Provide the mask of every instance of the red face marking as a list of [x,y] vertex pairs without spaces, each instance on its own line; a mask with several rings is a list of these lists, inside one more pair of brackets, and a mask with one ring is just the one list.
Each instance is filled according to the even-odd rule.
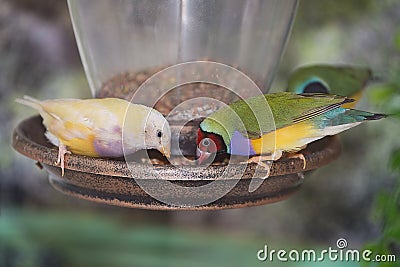
[[201,140],[205,138],[205,133],[199,128],[198,130],[196,144],[199,145],[199,144],[201,141]]
[[198,130],[197,143],[198,149],[202,151],[211,153],[215,153],[219,151],[225,150],[225,146],[223,143],[222,138],[218,135],[212,133],[208,133],[203,131],[199,128]]

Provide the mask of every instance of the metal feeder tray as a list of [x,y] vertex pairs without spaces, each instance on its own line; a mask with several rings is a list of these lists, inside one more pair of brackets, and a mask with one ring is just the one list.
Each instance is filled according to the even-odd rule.
[[[92,201],[126,207],[159,210],[213,210],[231,208],[239,208],[266,204],[283,200],[287,198],[299,189],[303,182],[304,172],[316,169],[331,162],[337,158],[341,151],[341,146],[337,137],[327,137],[310,144],[302,152],[305,157],[307,165],[304,170],[302,160],[295,158],[283,158],[273,163],[270,176],[253,192],[249,192],[249,184],[256,167],[254,163],[248,165],[243,176],[231,191],[216,201],[202,206],[172,206],[159,201],[148,195],[131,176],[131,172],[124,160],[93,158],[74,154],[66,155],[65,175],[61,177],[61,168],[54,165],[58,154],[58,149],[50,144],[44,136],[45,129],[42,124],[41,116],[34,116],[23,121],[16,127],[13,133],[13,147],[20,153],[36,161],[49,172],[49,179],[52,186],[65,194]],[[156,164],[155,167],[165,180],[187,187],[195,187],[215,180],[224,170],[224,165],[211,165],[202,172],[203,176],[190,176],[190,173],[196,171],[197,166],[184,166],[177,168],[170,164],[164,162],[159,157],[160,164]],[[135,169],[140,173],[146,173],[153,165],[142,163],[135,163]],[[226,182],[222,179],[215,184],[215,191]],[[160,155],[156,153],[148,154],[156,160]],[[176,192],[163,192],[168,195]],[[140,179],[151,179],[144,176]]]

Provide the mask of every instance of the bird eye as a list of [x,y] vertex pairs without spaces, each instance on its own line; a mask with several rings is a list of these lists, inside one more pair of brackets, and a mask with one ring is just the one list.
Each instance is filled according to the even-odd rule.
[[303,92],[306,93],[321,93],[328,94],[328,88],[326,86],[319,82],[312,82],[306,86],[305,87]]
[[162,132],[161,131],[157,131],[157,137],[160,138],[162,137]]
[[202,145],[206,147],[208,147],[210,144],[211,143],[209,138],[206,138],[202,140]]

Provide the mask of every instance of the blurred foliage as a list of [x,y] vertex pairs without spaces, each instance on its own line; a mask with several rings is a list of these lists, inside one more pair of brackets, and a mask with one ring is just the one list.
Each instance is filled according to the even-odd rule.
[[[374,221],[380,225],[381,230],[381,234],[377,240],[366,244],[364,248],[372,251],[374,255],[396,255],[396,262],[384,262],[378,263],[374,262],[366,263],[368,262],[363,262],[362,266],[371,266],[394,267],[399,266],[400,248],[400,178],[396,182],[393,186],[392,190],[383,191],[377,194],[375,198],[375,203],[372,214]],[[392,155],[392,168],[398,172],[399,178],[400,174],[400,151],[395,151]]]
[[[270,250],[284,249],[288,251],[297,248],[301,253],[302,247],[272,247],[262,239],[245,237],[241,235],[229,235],[212,231],[202,231],[184,228],[167,227],[148,223],[131,227],[106,215],[93,212],[82,213],[78,212],[63,212],[52,210],[44,211],[36,211],[8,209],[4,211],[8,216],[0,220],[0,266],[11,267],[24,267],[71,266],[75,267],[92,266],[134,267],[158,266],[169,267],[192,266],[196,267],[205,266],[259,266],[264,264],[271,267],[288,266],[296,267],[309,266],[336,267],[343,266],[357,266],[353,263],[343,263],[331,261],[326,257],[325,262],[281,262],[275,257],[273,261],[258,262],[257,251],[268,245]],[[321,248],[313,248],[320,254]]]
[[389,66],[387,66],[388,69],[387,80],[385,83],[379,84],[372,88],[370,95],[371,100],[377,105],[382,106],[388,114],[397,119],[400,119],[400,27],[394,35],[393,39],[394,45],[397,50],[391,55],[395,60],[388,62]]
[[290,39],[288,43],[280,65],[277,80],[285,81],[292,70],[297,66],[311,63],[344,64],[356,64],[371,67],[375,74],[386,70],[384,63],[395,59],[390,57],[392,49],[393,28],[397,26],[400,10],[398,0],[384,0],[380,1],[368,0],[351,1],[345,0],[330,1],[304,0],[299,2],[297,14],[291,33]]
[[[396,255],[398,262],[364,263],[363,266],[371,266],[394,267],[399,266],[400,256],[400,147],[394,147],[391,153],[389,167],[392,171],[396,173],[397,179],[392,183],[390,187],[378,193],[375,198],[375,203],[372,212],[372,217],[375,222],[380,225],[381,234],[377,240],[366,245],[365,248],[371,250],[375,254],[390,255]],[[394,62],[389,66],[390,72],[387,82],[374,87],[371,91],[370,95],[373,102],[378,105],[381,105],[390,116],[392,120],[396,120],[398,126],[400,123],[400,62]],[[398,52],[392,56],[400,56],[400,28],[395,36],[394,42]]]
[[323,27],[331,23],[341,23],[346,24],[351,23],[360,18],[365,13],[370,11],[373,7],[376,1],[372,0],[352,1],[345,0],[325,1],[306,1],[300,1],[298,12],[301,14],[306,14],[306,18],[300,21],[296,21],[295,27],[302,28],[306,26],[309,30],[314,30],[312,29]]
[[[391,149],[400,146],[398,123],[391,118],[380,121],[362,125],[340,135],[343,151],[338,160],[306,176],[304,187],[296,198],[295,206],[302,210],[302,215],[296,216],[297,224],[302,226],[303,233],[308,233],[302,238],[324,241],[346,234],[350,243],[358,247],[366,241],[380,236],[380,228],[369,219],[370,210],[373,204],[374,194],[387,184],[391,184],[397,174],[387,168]],[[281,63],[273,91],[284,91],[288,74],[297,66],[316,63],[335,64],[352,64],[370,67],[377,79],[369,83],[365,95],[356,108],[379,112],[388,112],[386,105],[373,105],[369,92],[373,91],[378,94],[384,91],[374,89],[390,80],[399,79],[392,69],[400,63],[400,59],[393,44],[399,37],[393,33],[400,23],[400,2],[395,0],[373,1],[366,0],[356,1],[323,1],[305,0],[300,2],[297,15],[287,47]],[[284,209],[295,214],[296,210],[285,205]],[[391,94],[387,97],[392,101]]]
[[0,265],[9,267],[46,266],[175,266],[208,266],[214,264],[221,266],[245,266],[252,262],[256,263],[255,253],[257,250],[256,243],[243,240],[236,242],[233,238],[214,233],[197,233],[189,230],[176,229],[154,225],[139,225],[133,228],[127,227],[107,216],[93,213],[59,212],[51,210],[47,212],[41,212],[6,210],[7,216],[0,221]]

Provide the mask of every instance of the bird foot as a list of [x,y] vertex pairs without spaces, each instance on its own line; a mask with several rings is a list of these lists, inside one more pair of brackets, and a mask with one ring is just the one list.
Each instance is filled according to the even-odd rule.
[[246,163],[255,163],[263,169],[267,171],[267,173],[265,177],[263,178],[265,179],[269,177],[270,173],[271,165],[273,164],[268,164],[264,161],[271,161],[270,157],[268,156],[254,156],[250,158],[249,158]]
[[56,165],[60,165],[62,173],[62,176],[64,176],[65,158],[65,154],[71,154],[71,152],[67,150],[66,146],[62,144],[59,145],[58,157],[56,162],[55,163]]
[[[251,163],[255,163],[261,168],[256,168],[254,175],[254,177],[262,177],[260,178],[255,178],[251,179],[249,186],[249,192],[252,192],[256,190],[263,182],[266,179],[270,176],[271,170],[272,162],[279,159],[282,155],[282,151],[275,151],[275,152],[269,155],[260,155],[254,156],[250,158],[245,162],[243,162],[247,164]],[[259,172],[261,171],[262,173]]]
[[[270,176],[272,163],[271,158],[270,156],[254,156],[250,158],[249,158],[246,163],[255,163],[261,168],[256,168],[253,179],[251,179],[249,186],[249,192],[254,192],[264,181],[266,179]],[[255,177],[261,177],[261,179],[259,178],[254,178]]]
[[269,155],[262,155],[254,156],[248,159],[247,162],[248,163],[255,163],[259,165],[261,167],[266,170],[268,170],[268,175],[264,178],[268,178],[268,177],[270,173],[271,163],[268,164],[264,161],[273,161],[277,160],[282,157],[282,151],[275,151],[275,152]]
[[273,153],[269,154],[265,154],[261,155],[253,156],[252,157],[248,159],[248,163],[256,163],[264,161],[275,161],[281,158],[283,153],[282,151],[278,151],[278,150]]
[[298,154],[290,154],[286,157],[289,158],[298,158],[302,160],[303,162],[303,169],[307,168],[306,167],[306,160],[304,155],[300,153],[296,153]]

